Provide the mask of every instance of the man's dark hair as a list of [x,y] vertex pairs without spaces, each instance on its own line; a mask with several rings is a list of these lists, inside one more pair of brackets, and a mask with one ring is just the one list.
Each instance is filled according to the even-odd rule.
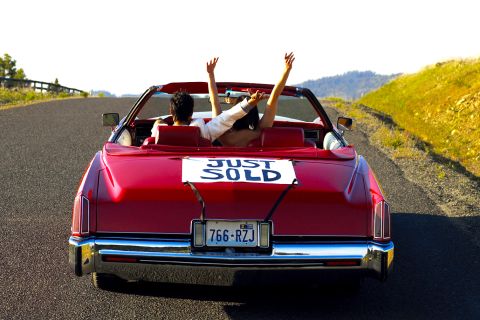
[[233,124],[232,128],[236,130],[247,129],[252,130],[256,130],[258,126],[259,122],[259,114],[258,109],[259,108],[255,107],[249,111],[245,116],[238,120]]
[[184,91],[176,91],[170,100],[170,109],[173,117],[178,121],[184,122],[188,122],[193,114],[194,102],[193,98],[188,92]]

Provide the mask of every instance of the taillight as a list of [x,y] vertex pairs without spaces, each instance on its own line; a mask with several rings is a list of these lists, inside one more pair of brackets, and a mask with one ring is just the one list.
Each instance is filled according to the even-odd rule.
[[391,233],[390,212],[390,208],[388,204],[384,201],[380,201],[375,205],[373,221],[374,227],[374,240],[385,240],[390,239]]
[[89,231],[89,200],[85,196],[81,195],[77,195],[74,202],[72,224],[72,236],[83,236],[88,235]]

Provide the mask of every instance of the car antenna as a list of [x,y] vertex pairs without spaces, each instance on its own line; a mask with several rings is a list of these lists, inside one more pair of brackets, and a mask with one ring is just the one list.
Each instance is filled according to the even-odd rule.
[[294,186],[298,181],[296,178],[294,178],[291,184],[288,185],[283,191],[280,195],[279,197],[270,211],[267,216],[264,220],[264,222],[266,222],[270,220],[278,206],[281,202],[285,196],[289,191],[289,190],[293,188]]
[[202,208],[200,218],[201,222],[205,220],[205,213],[206,207],[205,202],[203,198],[198,190],[192,182],[187,181],[183,183],[185,184],[183,185],[189,185],[191,189],[195,195],[199,203],[201,204]]

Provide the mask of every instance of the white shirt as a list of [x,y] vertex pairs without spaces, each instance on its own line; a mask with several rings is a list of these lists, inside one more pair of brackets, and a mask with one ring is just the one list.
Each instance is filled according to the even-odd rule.
[[[246,109],[248,105],[248,101],[249,100],[245,99],[228,110],[225,111],[216,117],[211,119],[208,123],[205,123],[203,119],[192,119],[189,125],[192,126],[196,126],[200,128],[201,136],[206,139],[213,141],[215,140],[232,127],[236,120],[240,119],[247,114]],[[157,132],[157,126],[163,124],[155,124],[152,129],[152,136],[155,136]]]
[[323,143],[323,148],[326,150],[334,150],[339,148],[342,147],[342,144],[332,132],[329,132],[325,135]]

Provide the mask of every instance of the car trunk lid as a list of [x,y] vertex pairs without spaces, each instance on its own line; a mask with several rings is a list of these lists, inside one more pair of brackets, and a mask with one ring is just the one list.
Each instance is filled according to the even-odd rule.
[[[192,189],[191,184],[197,189],[205,205],[205,218],[216,220],[265,220],[282,193],[286,190],[285,196],[279,203],[271,218],[273,225],[273,234],[281,236],[309,235],[316,236],[350,236],[355,237],[367,235],[370,209],[361,176],[356,174],[355,159],[342,161],[327,159],[283,160],[289,162],[297,182],[287,191],[288,186],[293,180],[281,184],[270,181],[245,182],[240,180],[235,182],[224,181],[207,183],[195,181],[188,185],[182,177],[182,169],[186,166],[185,157],[169,156],[114,156],[104,155],[106,168],[100,172],[99,178],[96,227],[98,232],[113,232],[167,234],[191,234],[191,221],[201,217],[202,208]],[[239,158],[221,157],[235,164]],[[252,161],[276,161],[271,158],[259,159],[251,158]],[[273,179],[274,173],[267,172],[264,180]],[[250,175],[258,178],[262,175],[261,171],[255,171]],[[210,158],[218,162],[219,158]]]

